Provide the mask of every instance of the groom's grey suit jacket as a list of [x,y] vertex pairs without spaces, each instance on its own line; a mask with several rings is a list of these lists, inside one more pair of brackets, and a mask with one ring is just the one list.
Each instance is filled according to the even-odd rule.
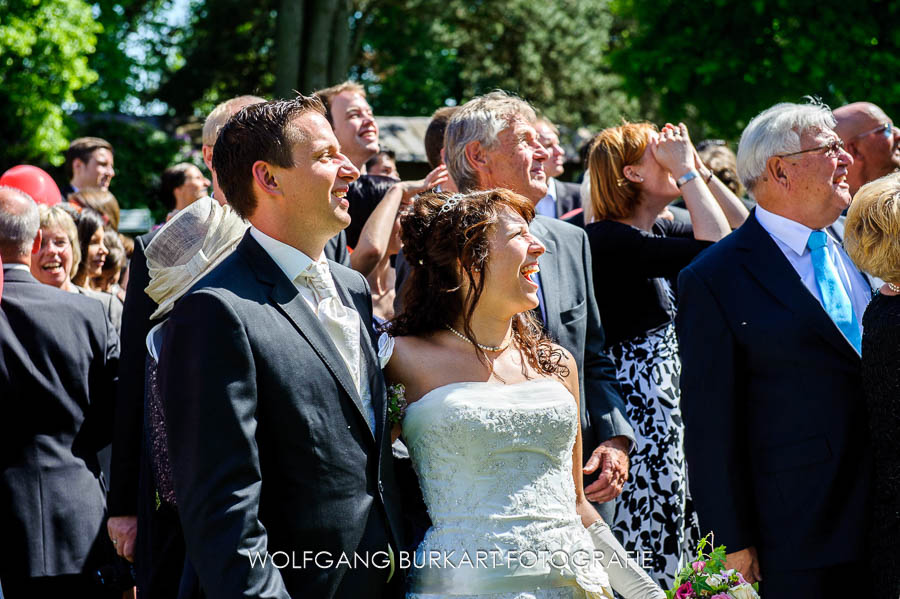
[[[371,390],[376,422],[374,437],[369,428],[362,403],[339,352],[305,300],[263,248],[248,233],[233,254],[197,284],[176,306],[167,323],[159,367],[176,495],[189,560],[196,569],[207,597],[375,597],[383,586],[389,571],[341,567],[323,568],[302,561],[305,551],[324,552],[335,563],[342,554],[386,552],[389,540],[396,551],[400,530],[399,500],[390,455],[390,431],[386,424],[385,384],[369,336],[362,334],[361,353]],[[330,261],[331,271],[342,302],[357,309],[364,333],[372,319],[370,294],[363,276]],[[247,552],[284,552],[295,560],[285,568],[251,566]]]

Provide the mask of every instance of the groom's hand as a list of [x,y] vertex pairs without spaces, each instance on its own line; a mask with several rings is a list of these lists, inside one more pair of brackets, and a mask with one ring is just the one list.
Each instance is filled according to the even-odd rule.
[[754,546],[731,553],[726,554],[726,569],[734,569],[738,570],[747,582],[751,584],[762,580],[757,552]]
[[590,474],[599,470],[598,479],[584,489],[586,498],[596,503],[602,503],[610,501],[619,495],[628,477],[629,462],[628,449],[630,442],[625,436],[617,436],[603,442],[594,450],[583,469],[584,474]]

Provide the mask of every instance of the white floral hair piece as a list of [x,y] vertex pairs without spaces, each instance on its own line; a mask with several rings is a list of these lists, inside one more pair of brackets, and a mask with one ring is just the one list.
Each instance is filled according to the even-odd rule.
[[439,214],[442,214],[449,211],[454,209],[460,202],[464,196],[460,193],[455,193],[445,201],[445,202],[441,207]]

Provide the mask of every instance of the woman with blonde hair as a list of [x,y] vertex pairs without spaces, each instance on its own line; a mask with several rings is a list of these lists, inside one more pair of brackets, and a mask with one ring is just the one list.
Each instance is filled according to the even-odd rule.
[[862,379],[870,430],[876,476],[869,522],[867,557],[872,588],[879,589],[878,597],[900,597],[900,493],[900,439],[896,433],[900,428],[900,173],[893,173],[869,183],[859,189],[850,206],[845,224],[844,248],[859,269],[887,281],[868,305],[863,317],[862,358]]
[[[586,226],[592,254],[593,281],[600,314],[607,336],[607,350],[616,366],[629,418],[635,430],[636,447],[631,456],[630,480],[617,500],[614,530],[623,537],[626,549],[651,554],[653,575],[663,586],[671,585],[699,531],[689,506],[679,388],[680,364],[674,326],[675,304],[674,281],[681,269],[706,247],[724,237],[747,217],[747,211],[736,197],[708,187],[715,177],[701,164],[684,125],[666,125],[660,132],[649,123],[628,123],[602,131],[593,141],[588,159],[591,211],[596,221]],[[693,224],[683,225],[658,216],[677,197],[683,196]]]

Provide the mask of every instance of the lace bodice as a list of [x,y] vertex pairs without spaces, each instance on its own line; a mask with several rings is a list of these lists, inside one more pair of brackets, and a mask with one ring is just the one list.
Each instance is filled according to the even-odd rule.
[[[454,383],[433,390],[408,407],[402,430],[433,524],[418,549],[412,575],[412,595],[475,595],[571,586],[582,587],[589,597],[607,597],[608,580],[575,508],[575,494],[572,473],[572,452],[578,424],[577,404],[567,389],[557,380],[541,379],[510,385],[472,382]],[[441,556],[437,566],[429,556]]]

